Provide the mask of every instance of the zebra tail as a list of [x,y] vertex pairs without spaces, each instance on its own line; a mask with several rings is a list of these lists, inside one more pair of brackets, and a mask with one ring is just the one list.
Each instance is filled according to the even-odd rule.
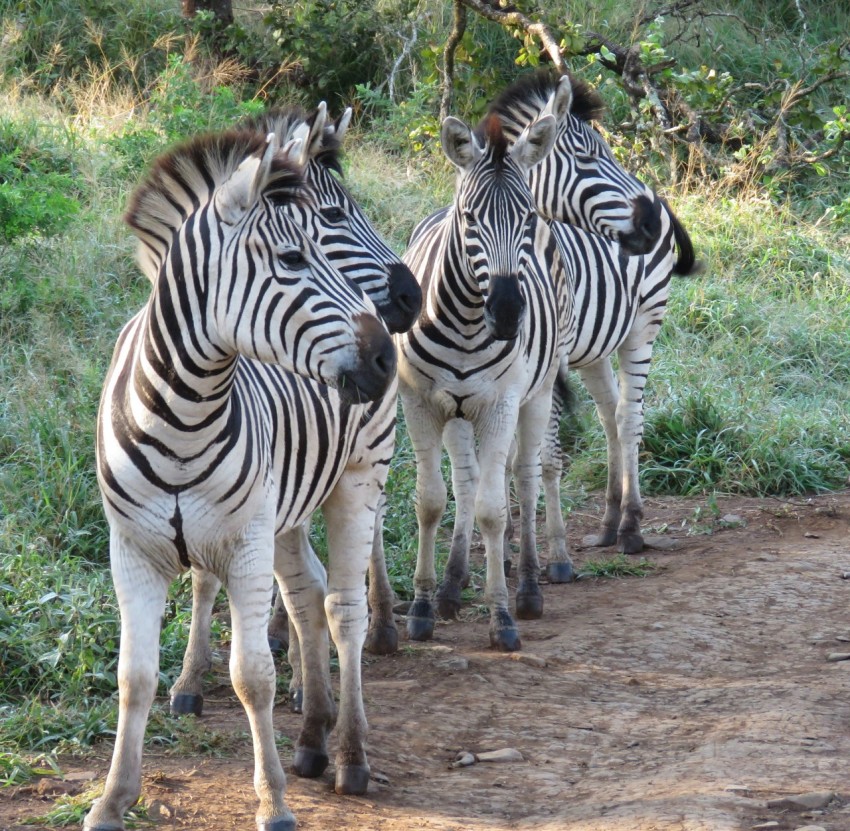
[[662,199],[662,203],[670,218],[673,227],[674,235],[678,256],[673,268],[674,273],[681,276],[691,275],[701,272],[704,264],[696,260],[694,248],[690,236],[682,224],[670,208],[666,200]]
[[561,364],[553,386],[553,404],[556,411],[559,423],[566,416],[574,413],[577,408],[579,399],[572,381],[568,366],[564,360]]

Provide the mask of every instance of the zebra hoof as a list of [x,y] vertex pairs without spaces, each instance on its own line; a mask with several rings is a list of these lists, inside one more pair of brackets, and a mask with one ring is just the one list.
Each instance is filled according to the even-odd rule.
[[298,776],[304,778],[316,778],[322,775],[326,769],[329,763],[329,757],[324,751],[316,750],[306,747],[298,747],[295,752],[293,760],[293,769]]
[[505,578],[509,578],[511,574],[512,566],[512,559],[504,559],[503,566]]
[[641,553],[644,548],[644,540],[642,536],[639,532],[632,532],[628,533],[621,533],[618,538],[618,542],[621,552],[627,555],[632,555]]
[[507,610],[500,610],[492,618],[489,631],[491,647],[502,652],[512,652],[521,650],[521,641],[519,632],[512,618]]
[[337,767],[335,779],[335,793],[342,795],[364,795],[367,791],[370,774],[370,770],[368,765],[346,765]]
[[183,693],[178,693],[171,698],[170,705],[170,710],[173,715],[194,715],[198,717],[202,716],[203,706],[203,697],[201,694]]
[[567,561],[561,561],[557,562],[550,562],[547,566],[547,578],[550,583],[567,583],[575,580],[575,575],[572,562]]
[[423,641],[432,639],[434,630],[435,620],[434,612],[433,608],[428,600],[421,599],[414,601],[407,614],[407,629],[409,640]]
[[297,714],[303,713],[303,687],[294,687],[289,690],[290,699],[289,703],[290,711]]
[[536,582],[528,581],[522,583],[517,590],[516,599],[516,614],[519,619],[526,620],[533,620],[542,618],[543,612],[543,596],[538,584]]
[[617,533],[616,529],[608,528],[603,526],[601,532],[597,535],[589,535],[585,540],[585,544],[594,547],[608,547],[617,544]]
[[394,654],[398,649],[398,632],[395,625],[382,625],[368,631],[367,637],[363,648],[372,655],[385,655]]
[[441,618],[446,619],[456,619],[461,609],[462,602],[460,585],[453,582],[444,582],[438,589],[436,596],[437,611]]
[[258,831],[295,831],[296,827],[296,820],[292,814],[283,815],[267,820],[257,820]]

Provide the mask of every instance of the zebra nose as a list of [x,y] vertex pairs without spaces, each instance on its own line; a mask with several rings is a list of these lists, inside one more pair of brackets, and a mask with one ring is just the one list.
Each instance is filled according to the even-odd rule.
[[421,289],[409,268],[402,263],[396,263],[388,266],[388,280],[390,299],[389,305],[379,310],[390,332],[395,333],[406,332],[412,327],[419,315],[422,301]]
[[659,200],[650,198],[644,194],[633,199],[632,232],[620,234],[620,242],[624,250],[628,253],[638,255],[649,253],[659,241],[662,229],[661,224],[661,208]]
[[354,317],[359,329],[357,344],[358,353],[353,367],[341,373],[337,388],[342,400],[350,404],[363,403],[381,398],[388,388],[395,375],[396,367],[396,353],[391,337],[378,319],[371,315],[362,314]]
[[520,327],[525,311],[526,303],[521,291],[518,276],[495,275],[490,278],[489,285],[489,294],[484,306],[484,317],[485,323],[492,338],[496,340],[512,340],[518,336]]

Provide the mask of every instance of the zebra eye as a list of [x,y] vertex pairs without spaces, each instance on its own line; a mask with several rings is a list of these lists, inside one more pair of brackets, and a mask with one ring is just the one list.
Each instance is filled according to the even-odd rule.
[[335,223],[343,221],[346,217],[345,211],[340,206],[331,206],[333,207],[322,208],[320,212],[325,219]]
[[302,252],[296,248],[279,253],[278,257],[281,263],[292,270],[299,270],[307,267],[307,261]]
[[472,211],[468,210],[464,210],[463,214],[465,221],[468,226],[472,226],[476,225],[476,218]]

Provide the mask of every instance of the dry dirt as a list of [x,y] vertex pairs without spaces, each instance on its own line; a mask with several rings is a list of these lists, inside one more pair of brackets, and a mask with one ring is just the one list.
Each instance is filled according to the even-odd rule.
[[[487,649],[487,620],[471,611],[460,621],[439,624],[433,645],[407,644],[391,658],[367,658],[364,673],[373,778],[366,798],[339,797],[332,792],[333,765],[320,781],[289,777],[288,799],[303,831],[346,828],[380,831],[538,829],[542,831],[710,831],[764,828],[786,831],[812,826],[830,831],[850,831],[850,660],[834,660],[850,649],[850,516],[850,493],[793,500],[720,499],[720,514],[706,520],[705,500],[648,499],[644,527],[676,547],[645,552],[657,567],[647,578],[583,579],[574,584],[544,587],[546,607],[543,620],[522,623],[523,653],[500,655]],[[158,828],[254,829],[249,745],[235,755],[224,759],[146,753],[144,795],[166,806]],[[0,828],[19,830],[24,819],[51,808],[55,782],[0,792]],[[247,720],[226,687],[209,697],[204,722],[218,730],[246,731]],[[571,535],[578,563],[601,555],[577,544],[593,527],[599,506],[594,502],[573,514]],[[523,760],[450,767],[460,750],[476,753],[507,748],[518,750]],[[108,746],[98,756],[63,760],[65,772],[100,781],[106,772]],[[283,736],[296,737],[300,719],[281,704],[275,721]],[[811,792],[826,792],[819,808],[805,808],[776,801]],[[61,785],[72,792],[90,784],[81,781]]]

